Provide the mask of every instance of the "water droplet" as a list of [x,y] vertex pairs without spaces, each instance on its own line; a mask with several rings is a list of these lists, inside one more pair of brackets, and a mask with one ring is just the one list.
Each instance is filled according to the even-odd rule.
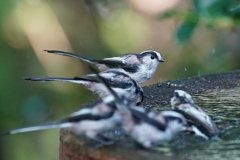
[[171,86],[171,82],[167,81],[169,82],[166,82],[166,86],[170,87]]
[[157,86],[158,87],[162,87],[162,83],[158,83]]

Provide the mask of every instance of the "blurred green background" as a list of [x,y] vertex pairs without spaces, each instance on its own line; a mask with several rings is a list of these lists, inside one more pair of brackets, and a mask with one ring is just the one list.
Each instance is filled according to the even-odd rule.
[[[0,131],[54,121],[62,119],[80,106],[96,96],[76,84],[53,82],[36,82],[24,81],[21,77],[34,76],[72,77],[90,73],[86,64],[76,59],[62,56],[47,54],[41,50],[48,49],[54,49],[72,52],[95,58],[100,58],[116,56],[126,53],[137,53],[147,50],[155,50],[161,53],[165,61],[159,67],[154,77],[143,85],[148,85],[164,81],[205,74],[223,72],[238,69],[240,65],[240,32],[239,28],[240,20],[240,3],[236,0],[187,0],[183,1],[179,0],[166,1],[162,0],[121,0],[85,0],[17,0],[19,1],[9,0],[0,2],[0,45],[1,49],[0,68],[1,83],[0,102]],[[58,159],[59,135],[59,129],[35,132],[3,137],[0,137],[0,159],[24,160],[29,159],[39,160]]]

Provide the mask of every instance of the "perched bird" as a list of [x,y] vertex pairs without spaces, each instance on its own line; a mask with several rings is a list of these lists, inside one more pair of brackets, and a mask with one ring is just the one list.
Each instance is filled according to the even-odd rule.
[[163,111],[158,113],[153,111],[148,111],[142,108],[136,107],[128,103],[128,100],[124,96],[120,96],[116,94],[101,75],[97,74],[101,80],[107,87],[114,97],[114,101],[117,109],[122,118],[122,127],[126,133],[140,145],[145,148],[151,148],[160,143],[168,141],[172,139],[177,133],[183,129],[186,122],[185,118],[180,114],[174,111]]
[[[143,91],[141,87],[129,76],[124,73],[118,71],[112,70],[104,72],[100,73],[100,74],[108,83],[113,90],[119,95],[125,95],[131,103],[136,105],[140,105],[143,99]],[[64,78],[44,77],[28,77],[24,78],[25,80],[38,81],[55,81],[68,82],[80,84],[91,91],[98,94],[101,98],[103,98],[109,95],[109,91],[103,85],[100,81],[99,83],[99,78],[97,78],[96,74],[90,74],[85,76],[70,78]]]
[[50,129],[57,128],[64,128],[70,131],[71,131],[77,135],[85,135],[89,138],[99,142],[102,144],[109,145],[107,144],[112,144],[112,141],[103,135],[102,134],[102,133],[113,130],[114,129],[121,124],[121,117],[117,111],[111,97],[110,96],[106,98],[105,97],[104,102],[100,102],[89,107],[81,109],[75,112],[74,112],[66,118],[61,121],[55,123],[51,123],[34,126],[17,129],[11,130],[4,133],[2,133],[2,135],[15,134],[34,131]]
[[144,51],[138,54],[125,54],[121,56],[101,59],[99,60],[79,55],[72,53],[54,50],[43,50],[49,53],[51,53],[72,57],[74,57],[82,60],[96,65],[101,72],[110,70],[112,69],[117,70],[124,73],[128,75],[139,84],[143,83],[150,79],[154,74],[160,62],[164,62],[164,60],[158,52],[149,50],[150,51]]
[[200,107],[196,105],[194,101],[190,95],[184,91],[180,90],[176,90],[174,91],[174,95],[171,99],[171,103],[172,109],[182,114],[187,120],[190,126],[190,128],[188,128],[188,130],[193,131],[196,135],[201,136],[207,139],[213,139],[217,138],[218,130],[218,129],[215,124],[211,119]]

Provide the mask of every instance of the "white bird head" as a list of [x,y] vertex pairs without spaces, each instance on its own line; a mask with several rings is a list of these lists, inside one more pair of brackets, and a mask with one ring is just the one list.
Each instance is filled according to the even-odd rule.
[[150,50],[146,51],[144,51],[140,53],[140,58],[143,62],[144,63],[156,63],[157,65],[161,62],[164,62],[164,60],[159,52]]
[[185,103],[193,104],[195,103],[194,100],[193,100],[191,95],[186,92],[182,90],[175,90],[174,93],[174,95],[171,99],[171,105],[173,106],[177,104],[187,104]]

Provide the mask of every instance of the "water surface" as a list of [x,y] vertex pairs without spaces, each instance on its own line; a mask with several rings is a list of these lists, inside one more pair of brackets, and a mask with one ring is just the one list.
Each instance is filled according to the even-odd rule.
[[193,95],[193,97],[198,105],[208,114],[217,125],[220,128],[219,139],[214,141],[207,141],[203,139],[197,137],[191,136],[179,136],[172,142],[165,147],[161,146],[158,147],[159,151],[172,159],[184,159],[207,160],[217,160],[221,159],[238,160],[240,159],[240,86],[234,88],[228,89],[221,89],[207,90],[197,94]]

